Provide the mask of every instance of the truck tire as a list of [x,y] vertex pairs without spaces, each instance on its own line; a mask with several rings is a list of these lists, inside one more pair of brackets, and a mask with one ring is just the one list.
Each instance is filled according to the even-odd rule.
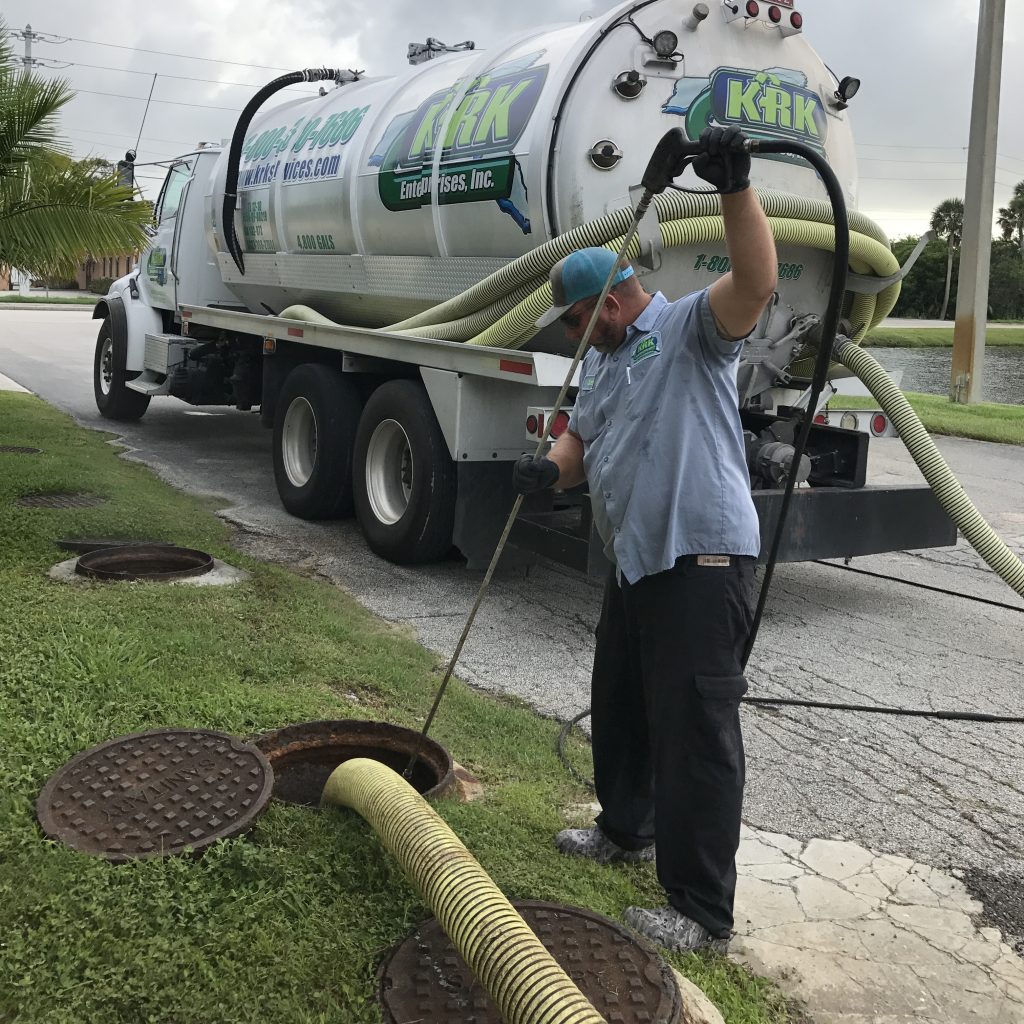
[[457,473],[424,386],[412,380],[394,380],[381,385],[368,399],[360,421],[355,448],[355,516],[372,551],[397,564],[422,563],[442,559],[451,549],[456,503]]
[[354,445],[363,401],[354,383],[338,368],[308,363],[297,366],[286,378],[279,395],[274,419],[273,448],[274,473],[278,492],[283,505],[288,512],[303,519],[316,520],[351,516],[353,509],[352,465]]
[[140,419],[148,408],[150,397],[126,388],[126,383],[139,375],[126,371],[127,339],[120,336],[121,332],[112,330],[111,317],[106,317],[102,322],[98,333],[94,358],[94,395],[97,408],[104,418],[121,421],[134,421]]

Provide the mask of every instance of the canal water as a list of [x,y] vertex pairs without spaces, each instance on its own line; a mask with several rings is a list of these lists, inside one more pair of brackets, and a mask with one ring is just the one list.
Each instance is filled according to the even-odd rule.
[[[901,390],[944,395],[949,395],[952,352],[952,348],[901,348],[872,347],[865,349],[889,372],[902,370]],[[997,403],[1024,404],[1024,347],[986,347],[984,377],[984,401]]]

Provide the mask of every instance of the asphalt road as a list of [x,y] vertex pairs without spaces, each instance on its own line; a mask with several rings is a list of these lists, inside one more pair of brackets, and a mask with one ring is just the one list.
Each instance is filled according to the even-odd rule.
[[[744,818],[754,827],[801,838],[842,838],[939,867],[958,869],[995,922],[1011,937],[1024,937],[1024,776],[1024,727],[787,708],[769,711],[748,706],[744,711],[749,776]],[[815,564],[781,565],[748,673],[752,694],[878,705],[1024,715],[1024,620],[1020,612]],[[429,567],[396,567],[370,554],[353,523],[313,524],[291,518],[279,507],[271,470],[270,437],[252,413],[188,407],[171,399],[156,399],[141,422],[116,426],[134,459],[144,462],[175,486],[221,498],[225,517],[241,528],[239,543],[256,554],[319,573],[349,591],[374,612],[411,627],[424,644],[450,657],[480,580],[456,561]],[[566,718],[587,707],[589,671],[600,596],[598,584],[558,567],[499,571],[460,661],[460,675],[483,688],[519,695],[545,714]],[[0,371],[90,427],[111,431],[115,425],[100,418],[93,405],[91,375],[95,328],[86,311],[0,311]],[[1015,552],[1024,552],[1024,456],[1019,448],[944,438],[937,443],[972,498]],[[955,549],[877,556],[855,564],[889,575],[1024,607],[962,541]],[[898,439],[872,441],[870,475],[873,482],[918,483],[922,479]]]

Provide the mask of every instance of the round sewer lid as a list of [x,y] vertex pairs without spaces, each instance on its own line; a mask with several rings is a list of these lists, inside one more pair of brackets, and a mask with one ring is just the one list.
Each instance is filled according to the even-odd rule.
[[51,492],[26,495],[17,499],[17,504],[24,507],[55,509],[73,509],[93,507],[105,503],[107,499],[101,496],[84,493],[60,492]]
[[214,564],[212,556],[199,550],[167,545],[133,544],[100,548],[81,554],[75,566],[75,573],[92,578],[110,581],[166,581],[197,576],[210,572]]
[[[540,940],[609,1024],[678,1024],[681,1018],[681,997],[672,974],[653,948],[614,921],[586,909],[538,901],[521,901],[512,903]],[[386,1020],[392,1024],[416,1020],[438,1024],[504,1024],[498,1010],[483,986],[474,977],[435,917],[420,926],[388,955],[378,971],[378,994]]]
[[43,451],[35,447],[8,445],[0,445],[0,453],[21,454],[37,454]]
[[258,748],[223,733],[203,730],[159,730],[117,737],[76,755],[48,779],[37,800],[37,816],[46,835],[79,851],[120,863],[131,859],[178,855],[190,850],[197,853],[218,840],[237,836],[246,831],[270,801],[274,772]]

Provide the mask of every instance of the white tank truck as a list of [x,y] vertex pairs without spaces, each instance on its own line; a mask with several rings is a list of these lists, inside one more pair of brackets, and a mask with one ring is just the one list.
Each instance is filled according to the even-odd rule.
[[[155,232],[134,273],[117,281],[96,307],[95,395],[100,412],[116,421],[142,417],[152,396],[170,395],[192,404],[257,408],[273,435],[275,477],[284,508],[305,519],[355,515],[373,551],[399,563],[436,560],[456,545],[473,566],[487,563],[512,503],[511,462],[538,442],[571,362],[558,326],[534,337],[533,322],[548,304],[547,268],[584,244],[619,244],[631,220],[631,195],[659,138],[675,125],[693,140],[710,124],[738,125],[752,137],[793,139],[816,147],[836,171],[851,211],[856,209],[857,170],[847,106],[857,83],[836,78],[807,43],[796,1],[646,0],[623,4],[601,17],[524,34],[487,51],[430,41],[410,48],[410,72],[394,79],[326,69],[285,76],[260,91],[242,114],[231,146],[202,145],[172,162],[157,203]],[[738,377],[754,494],[766,538],[776,516],[792,453],[793,411],[806,401],[813,360],[806,353],[824,314],[834,242],[831,210],[814,169],[789,158],[757,156],[751,172],[777,236],[779,292],[745,345]],[[865,487],[868,432],[815,426],[800,472],[780,559],[795,560],[952,544],[956,530],[928,488]],[[673,298],[709,284],[729,269],[716,198],[668,191],[644,219],[631,256],[645,286]],[[845,306],[846,333],[857,340],[893,308],[902,273],[877,225],[852,211],[851,272]],[[594,572],[601,562],[585,493],[561,493],[530,501],[514,527],[513,542]],[[334,83],[320,94],[261,109],[272,92],[302,80]]]

